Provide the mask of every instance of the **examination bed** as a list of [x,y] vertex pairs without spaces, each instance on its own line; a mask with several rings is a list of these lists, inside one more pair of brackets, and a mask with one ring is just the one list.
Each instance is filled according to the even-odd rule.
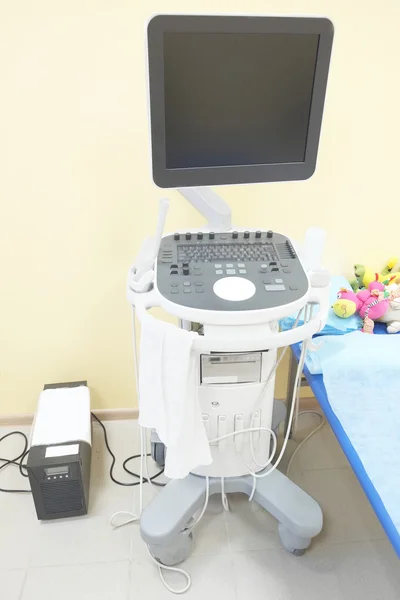
[[[322,374],[312,375],[305,365],[303,373],[321,408],[362,487],[397,554],[400,559],[400,530],[397,511],[393,509],[398,502],[388,502],[388,497],[396,498],[399,494],[400,482],[400,472],[397,470],[398,476],[389,482],[391,489],[385,488],[385,494],[381,493],[380,486],[376,486],[370,470],[365,466],[356,449],[358,444],[354,444],[354,437],[340,420],[330,404]],[[294,383],[294,375],[300,355],[300,343],[291,347],[292,352],[290,366],[288,398],[292,397],[290,388]],[[382,411],[386,416],[388,427],[394,427],[390,420],[394,417],[390,411]],[[388,457],[387,452],[393,452],[393,463],[397,458],[397,447],[395,446],[391,449],[386,449],[385,461]],[[385,334],[385,326],[377,324],[376,333]],[[375,423],[370,422],[371,432],[374,431]],[[382,449],[378,447],[375,452],[380,453]],[[341,338],[346,339],[347,335]],[[371,421],[374,419],[371,414]],[[400,425],[397,420],[397,427]]]

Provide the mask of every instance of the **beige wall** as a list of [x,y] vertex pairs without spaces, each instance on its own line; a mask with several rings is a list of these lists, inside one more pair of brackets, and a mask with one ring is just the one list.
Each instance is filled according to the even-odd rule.
[[[326,15],[334,21],[336,33],[317,173],[309,182],[224,188],[237,224],[277,229],[300,239],[309,225],[323,225],[328,231],[327,264],[336,271],[350,270],[353,261],[379,266],[386,256],[400,251],[399,235],[400,207],[398,186],[400,125],[399,40],[400,2],[392,1],[305,0],[301,1],[263,0],[164,1],[146,0],[0,0],[0,414],[33,411],[38,393],[45,382],[87,378],[92,389],[94,407],[130,407],[135,401],[130,332],[130,313],[124,290],[126,273],[144,235],[154,227],[160,191],[152,184],[149,171],[144,54],[144,27],[149,15],[158,12],[206,11]],[[200,225],[202,219],[173,191],[167,229]],[[279,376],[278,395],[283,395],[284,375]]]

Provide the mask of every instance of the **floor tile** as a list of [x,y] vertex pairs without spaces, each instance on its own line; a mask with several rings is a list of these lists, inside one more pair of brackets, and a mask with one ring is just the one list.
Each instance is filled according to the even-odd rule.
[[230,547],[225,516],[224,514],[210,515],[206,513],[193,531],[194,542],[193,555],[210,554],[222,554],[229,553]]
[[230,500],[231,511],[226,514],[226,519],[230,546],[232,551],[255,550],[259,550],[277,548],[281,547],[277,531],[277,520],[255,502],[249,502],[248,497],[243,494],[234,494],[229,496]]
[[[325,423],[321,430],[319,431],[304,444],[297,454],[292,464],[291,469],[307,470],[341,468],[348,467],[349,464],[333,432],[328,423]],[[299,431],[298,441],[304,437],[300,434],[304,431],[308,435],[319,423],[319,418],[315,415],[306,415],[300,416],[300,420],[308,420],[308,427]]]
[[88,516],[39,523],[34,531],[31,547],[31,566],[70,565],[75,564],[130,560],[131,533],[128,526],[114,531],[110,525],[108,517],[94,516]]
[[[277,522],[266,511],[242,494],[229,495],[231,512],[223,511],[220,494],[212,496],[204,517],[195,530],[192,556],[181,566],[191,574],[193,585],[186,598],[225,597],[241,600],[271,598],[278,600],[392,600],[400,597],[400,564],[354,474],[350,468],[330,428],[326,426],[302,448],[292,466],[291,477],[320,503],[324,513],[324,529],[303,557],[295,557],[282,550],[277,533]],[[120,487],[109,481],[110,458],[106,452],[101,428],[94,425],[89,515],[81,518],[38,522],[31,495],[0,494],[0,598],[4,588],[8,590],[7,600],[118,600],[170,600],[171,594],[165,589],[141,539],[138,523],[115,530],[110,527],[109,518],[116,511],[139,512],[139,487]],[[132,421],[106,421],[110,444],[117,457],[115,475],[123,481],[133,481],[121,468],[123,460],[129,455],[139,451],[140,443],[137,424]],[[21,478],[18,469],[9,468],[0,474],[0,486],[24,486],[29,482]],[[1,455],[14,456],[20,451],[21,439],[12,438],[2,445]],[[300,423],[298,441],[316,425],[315,417],[304,416]],[[143,489],[143,506],[147,505],[160,490],[145,485]],[[166,573],[166,580],[178,587],[186,583],[178,574]],[[157,466],[149,459],[150,472],[155,474]],[[291,441],[286,461],[296,445]],[[131,463],[132,469],[139,471],[139,461]],[[0,437],[9,429],[0,428]]]
[[344,600],[398,600],[400,593],[400,560],[396,566],[394,560],[387,560],[389,553],[388,542],[377,543],[373,544],[368,542],[358,542],[350,544],[341,544],[331,547],[334,552],[333,558],[335,570],[339,579],[343,594]]
[[238,600],[264,600],[268,597],[277,600],[287,600],[290,596],[291,585],[287,575],[287,571],[282,550],[270,550],[268,551],[246,552],[236,553],[232,555],[233,570]]
[[400,560],[390,542],[387,539],[375,541],[370,542],[371,551],[374,556],[384,568],[385,572],[385,576],[399,586],[400,591]]
[[232,555],[235,581],[237,586],[238,600],[246,600],[250,598],[254,600],[265,600],[266,596],[278,600],[321,600],[343,600],[339,580],[333,568],[323,553],[316,557],[309,556],[295,557],[282,550],[269,550],[256,552],[236,553]]
[[117,563],[67,566],[29,569],[21,600],[127,600],[129,587],[129,562],[120,562]]
[[[203,600],[207,598],[222,598],[235,599],[235,591],[231,561],[229,555],[204,555],[200,556],[192,556],[180,566],[190,574],[192,581],[192,585],[189,591],[184,595],[185,599]],[[132,562],[131,569],[131,593],[130,600],[171,600],[171,593],[163,585],[159,577],[157,566],[152,563],[149,558],[147,562]],[[183,587],[186,583],[185,577],[176,573],[166,572],[165,578],[169,585],[178,589]]]
[[133,509],[134,495],[134,491],[132,487],[124,487],[116,485],[106,486],[92,483],[90,487],[89,502],[89,509],[88,511],[90,516],[101,516],[110,518],[116,511],[129,511]]
[[364,541],[376,539],[385,539],[385,534],[359,483],[351,469],[334,469],[310,471],[305,471],[300,474],[293,472],[293,479],[306,491],[319,502],[323,512],[324,518],[323,530],[318,539],[319,543],[336,543],[341,542]]
[[36,516],[31,495],[13,494],[8,494],[0,493],[0,564],[2,569],[26,568],[29,564],[31,552],[31,546],[34,533],[39,523]]
[[19,600],[23,586],[26,574],[26,570],[13,570],[9,571],[0,571],[0,596],[7,600]]

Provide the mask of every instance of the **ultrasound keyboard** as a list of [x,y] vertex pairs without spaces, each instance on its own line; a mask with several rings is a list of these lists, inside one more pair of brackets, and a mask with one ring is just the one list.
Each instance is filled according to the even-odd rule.
[[[157,275],[156,284],[160,293],[169,300],[180,305],[208,310],[254,310],[273,307],[292,302],[304,296],[308,289],[308,280],[289,238],[277,233],[257,230],[253,231],[217,233],[212,232],[178,233],[163,237],[157,261]],[[215,291],[216,282],[227,277],[242,278],[251,281],[255,287],[254,295],[246,300],[232,301],[220,298]]]

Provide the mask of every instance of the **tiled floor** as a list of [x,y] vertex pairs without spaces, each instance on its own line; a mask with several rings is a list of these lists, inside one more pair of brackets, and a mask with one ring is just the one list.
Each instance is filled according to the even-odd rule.
[[[323,509],[325,521],[323,532],[304,556],[297,559],[280,548],[275,519],[240,495],[230,496],[231,513],[223,512],[219,497],[212,497],[206,514],[196,530],[194,551],[183,567],[191,573],[193,584],[186,597],[198,599],[223,597],[238,600],[393,600],[400,598],[400,564],[331,431],[327,425],[299,452],[292,468],[291,477],[319,501]],[[117,510],[133,510],[137,505],[138,488],[121,488],[111,483],[108,477],[109,459],[105,452],[101,432],[95,424],[90,515],[76,519],[39,523],[36,519],[30,495],[0,494],[0,600],[161,600],[173,597],[161,584],[156,567],[151,563],[139,536],[137,524],[112,531],[109,522],[110,515]],[[120,461],[137,450],[136,423],[127,422],[106,422],[111,445]],[[8,468],[0,476],[0,487],[27,485],[14,468]],[[15,439],[2,442],[0,456],[11,456],[19,451],[19,442]],[[303,416],[301,435],[307,434],[315,416]],[[165,577],[172,585],[181,586],[182,580],[174,573]],[[145,502],[151,499],[152,489],[145,489]],[[116,474],[123,479],[123,473],[117,468]],[[0,436],[7,431],[0,429]]]

